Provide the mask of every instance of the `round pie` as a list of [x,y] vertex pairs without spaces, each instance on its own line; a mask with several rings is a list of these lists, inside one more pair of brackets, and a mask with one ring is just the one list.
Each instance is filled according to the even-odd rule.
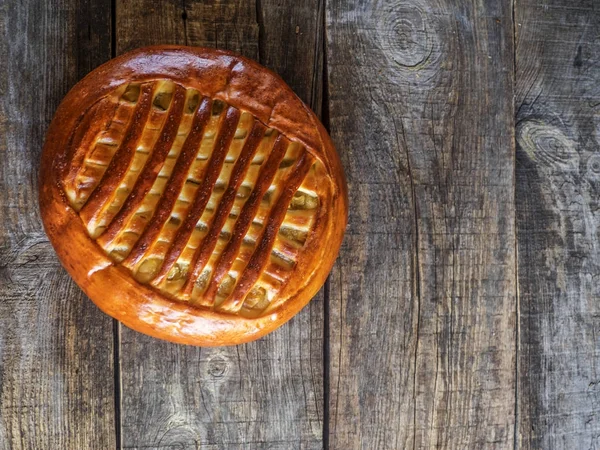
[[47,133],[40,170],[40,206],[45,229],[64,267],[101,310],[137,331],[175,342],[205,346],[237,344],[255,339],[282,325],[308,303],[325,281],[339,250],[347,220],[347,191],[340,161],[327,133],[315,115],[279,77],[253,61],[225,51],[175,46],[158,46],[136,50],[112,60],[90,73],[69,92],[59,107]]

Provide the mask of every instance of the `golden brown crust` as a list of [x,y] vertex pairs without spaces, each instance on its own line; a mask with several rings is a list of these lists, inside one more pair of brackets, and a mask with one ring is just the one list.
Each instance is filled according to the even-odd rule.
[[[108,62],[80,81],[63,100],[48,131],[40,172],[40,206],[46,231],[63,265],[92,300],[105,312],[140,332],[175,342],[206,346],[235,344],[253,340],[273,330],[291,318],[311,299],[324,282],[338,253],[347,219],[347,193],[341,164],[328,135],[318,120],[279,77],[254,62],[228,52],[198,48],[159,46],[136,50]],[[249,136],[263,133],[267,127],[281,133],[257,176],[257,185],[241,208],[226,247],[222,248],[207,292],[216,296],[220,282],[232,265],[240,245],[255,214],[264,213],[264,228],[257,234],[255,250],[246,250],[246,266],[239,274],[239,281],[217,309],[201,300],[199,305],[177,300],[158,289],[189,238],[208,201],[240,117],[243,112],[251,113],[255,121]],[[215,147],[203,177],[204,189],[200,187],[161,269],[158,279],[149,284],[137,282],[130,271],[153,244],[173,209],[209,118],[211,105],[216,99],[230,106],[223,112]],[[196,89],[202,97],[191,121],[191,126],[168,184],[148,225],[141,226],[140,236],[122,265],[104,251],[117,237],[149,192],[175,138],[186,99],[186,90]],[[147,160],[123,204],[113,214],[97,242],[88,233],[89,224],[107,211],[118,187],[123,183],[142,135],[141,127],[155,119],[150,104],[157,79],[175,83],[173,99],[166,117]],[[129,118],[120,143],[104,174],[88,186],[76,186],[76,179],[95,134],[108,128],[112,114],[120,114],[108,98],[132,83],[141,85],[136,105],[123,105],[122,115]],[[279,232],[284,218],[292,224],[306,219],[287,209],[301,182],[315,190],[319,203],[311,219],[310,231],[300,246],[285,241]],[[257,142],[248,138],[231,173],[230,184],[209,223],[221,229],[233,204],[232,198],[249,168],[249,161],[257,151]],[[258,316],[236,314],[259,276],[280,281],[276,297]],[[216,233],[210,229],[192,252],[191,263],[183,291],[188,300],[196,280],[215,246]],[[258,205],[275,175],[272,171],[285,163],[283,141],[302,144],[293,165],[272,182],[282,184],[274,204],[261,210]],[[293,260],[293,270],[288,271],[273,263],[269,256],[276,242],[284,260]],[[88,190],[78,212],[74,193],[78,189]]]
[[250,163],[258,148],[266,129],[262,123],[256,121],[245,144],[237,160],[230,179],[228,187],[210,224],[208,233],[201,242],[194,254],[190,265],[193,271],[191,275],[188,279],[184,288],[185,295],[191,295],[193,288],[193,280],[197,279],[200,275],[216,245],[220,233],[230,212],[232,206],[237,192]]
[[[149,192],[159,173],[159,172],[165,161],[171,148],[172,143],[175,139],[182,116],[185,103],[185,89],[180,86],[177,86],[173,97],[172,112],[167,119],[160,136],[152,151],[151,156],[144,166],[141,173],[138,177],[132,191],[129,195],[119,211],[113,219],[102,236],[103,242],[107,243],[114,239],[125,223],[133,214],[141,204],[144,198]],[[113,162],[118,158],[113,157]],[[87,207],[90,201],[88,199]]]
[[193,203],[189,209],[181,227],[178,230],[173,243],[166,254],[162,267],[155,280],[156,285],[162,282],[181,254],[188,241],[210,198],[211,193],[221,171],[230,144],[233,138],[240,115],[239,110],[230,107],[227,111],[208,165],[208,170],[204,173],[204,178]]
[[202,134],[210,115],[212,104],[210,99],[205,98],[195,114],[189,135],[182,149],[180,157],[171,177],[172,181],[168,186],[166,191],[159,201],[154,219],[151,226],[146,228],[125,261],[126,265],[134,266],[141,258],[146,250],[156,238],[169,217],[175,203],[184,184],[189,170],[196,156],[198,146],[202,137]]
[[259,181],[252,192],[249,199],[244,205],[239,217],[235,224],[231,239],[220,256],[215,269],[214,274],[207,289],[207,296],[211,297],[216,294],[218,286],[226,275],[233,263],[243,239],[247,232],[252,220],[255,216],[259,203],[273,180],[277,168],[284,157],[285,147],[285,138],[280,135],[275,143],[272,152],[267,160],[264,164],[258,177]]
[[314,158],[307,153],[303,153],[299,158],[292,170],[282,184],[284,186],[283,191],[273,208],[271,214],[266,222],[265,229],[256,249],[254,252],[233,292],[229,297],[222,305],[222,309],[229,311],[238,311],[241,307],[244,299],[258,278],[267,263],[268,257],[279,229],[286,213],[286,210],[291,201],[294,194],[307,174],[311,167]]

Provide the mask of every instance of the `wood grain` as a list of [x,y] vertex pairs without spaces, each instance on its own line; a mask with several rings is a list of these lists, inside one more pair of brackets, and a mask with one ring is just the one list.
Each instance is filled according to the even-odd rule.
[[[236,347],[205,349],[168,344],[121,327],[122,425],[123,448],[182,448],[313,449],[322,448],[323,356],[323,305],[321,294],[288,324],[257,342]],[[209,3],[191,2],[165,2],[159,7],[149,0],[123,1],[117,2],[117,53],[140,46],[161,43],[183,44],[223,48],[237,51],[274,69],[318,112],[321,106],[322,51],[317,37],[322,31],[322,22],[316,2],[310,2],[302,8],[291,8],[291,2],[250,2],[218,1]],[[296,25],[307,32],[296,33]],[[293,15],[285,15],[285,10],[294,10]]]
[[515,12],[517,27],[516,54],[516,133],[517,143],[516,192],[519,268],[520,315],[518,409],[518,447],[527,449],[548,448],[559,449],[600,447],[600,387],[598,342],[600,319],[600,167],[598,106],[600,102],[599,38],[600,12],[594,2],[562,0],[546,4],[528,0],[517,2]]
[[0,358],[0,449],[65,449],[69,448],[104,449],[115,447],[113,381],[113,328],[111,319],[102,314],[81,292],[60,265],[43,231],[37,207],[38,190],[37,173],[44,134],[58,103],[72,85],[88,71],[110,57],[110,2],[62,1],[52,5],[44,1],[4,2],[0,5],[0,54],[3,64],[0,74],[0,219]]
[[329,444],[331,449],[466,448],[507,448],[513,446],[514,428],[516,299],[514,205],[513,59],[511,9],[508,1],[390,1],[353,4],[335,0],[328,2],[326,24],[330,127],[335,144],[342,156],[349,183],[351,211],[347,237],[331,280],[329,321],[331,353]]

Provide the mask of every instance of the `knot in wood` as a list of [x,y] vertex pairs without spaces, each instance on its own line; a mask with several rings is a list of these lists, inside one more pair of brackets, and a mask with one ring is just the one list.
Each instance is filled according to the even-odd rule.
[[420,2],[410,1],[403,1],[393,3],[381,9],[381,22],[378,30],[383,44],[382,49],[388,58],[394,61],[399,68],[401,74],[406,75],[419,71],[437,61],[439,54],[438,36],[435,27],[431,22],[432,15],[424,14]]
[[226,375],[229,370],[229,363],[226,359],[219,355],[214,357],[209,361],[208,368],[208,372],[210,376],[216,379],[222,378]]
[[527,119],[517,124],[516,134],[517,142],[532,160],[549,167],[556,167],[562,170],[577,171],[579,164],[579,156],[575,147],[575,143],[564,134],[562,130],[552,125],[546,123],[538,119]]
[[201,438],[189,425],[177,425],[173,426],[170,422],[169,425],[174,427],[168,429],[160,438],[159,443],[162,448],[179,448],[183,449],[192,448],[198,448]]
[[592,155],[588,160],[587,167],[589,172],[590,172],[596,175],[600,175],[600,155]]

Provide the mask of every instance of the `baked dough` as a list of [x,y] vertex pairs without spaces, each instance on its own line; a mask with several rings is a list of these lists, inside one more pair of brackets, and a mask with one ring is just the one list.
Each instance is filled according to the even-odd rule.
[[325,281],[338,253],[347,221],[347,192],[341,164],[330,139],[317,117],[279,77],[253,61],[226,51],[176,46],[158,46],[139,49],[109,61],[86,76],[65,96],[48,130],[40,169],[40,206],[45,229],[64,267],[99,308],[134,330],[174,342],[207,346],[238,344],[258,338],[283,324],[308,303]]

